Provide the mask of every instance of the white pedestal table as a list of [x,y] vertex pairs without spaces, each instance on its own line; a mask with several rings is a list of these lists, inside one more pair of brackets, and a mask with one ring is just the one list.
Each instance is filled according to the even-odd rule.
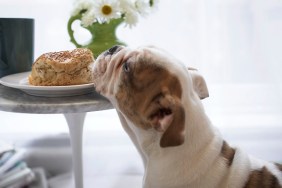
[[64,114],[67,123],[70,131],[73,161],[74,174],[75,188],[83,188],[83,173],[82,146],[83,126],[85,118],[87,112],[105,110],[113,108],[110,102],[106,99],[95,92],[83,95],[67,97],[58,97],[54,98],[44,97],[38,97],[29,95],[20,90],[11,88],[1,85],[0,86],[0,110],[2,111],[22,113],[41,114]]

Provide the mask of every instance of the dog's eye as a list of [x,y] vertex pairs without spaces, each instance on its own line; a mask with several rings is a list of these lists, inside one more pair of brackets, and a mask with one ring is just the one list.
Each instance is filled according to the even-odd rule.
[[129,64],[130,63],[126,62],[123,64],[123,70],[126,72],[130,72],[130,69]]

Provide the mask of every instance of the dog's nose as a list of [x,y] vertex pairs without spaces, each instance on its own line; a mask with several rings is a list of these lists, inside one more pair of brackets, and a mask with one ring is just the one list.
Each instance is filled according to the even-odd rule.
[[120,50],[121,46],[120,45],[116,45],[114,46],[107,50],[109,51],[106,51],[106,54],[110,54],[111,55],[117,52],[119,48]]
[[108,52],[112,54],[121,46],[118,45],[116,45],[112,47],[107,51],[110,51]]

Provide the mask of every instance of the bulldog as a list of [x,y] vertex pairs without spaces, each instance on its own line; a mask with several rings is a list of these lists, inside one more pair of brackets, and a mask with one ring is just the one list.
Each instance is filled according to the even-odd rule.
[[225,141],[214,127],[205,112],[201,100],[209,96],[205,80],[195,69],[187,68],[178,60],[164,50],[150,46],[133,49],[121,46],[115,46],[100,55],[97,59],[94,66],[94,84],[97,92],[109,99],[117,111],[122,125],[136,147],[142,158],[145,170],[143,181],[143,188],[280,188],[282,184],[282,165],[253,158],[237,148],[233,148]]

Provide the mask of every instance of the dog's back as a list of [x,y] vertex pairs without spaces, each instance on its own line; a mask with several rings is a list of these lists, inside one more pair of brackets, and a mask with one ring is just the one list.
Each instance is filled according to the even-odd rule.
[[252,170],[249,174],[248,179],[244,187],[245,188],[281,188],[282,186],[282,165],[277,163],[273,163],[256,159],[252,157],[250,157],[251,162],[252,166]]

